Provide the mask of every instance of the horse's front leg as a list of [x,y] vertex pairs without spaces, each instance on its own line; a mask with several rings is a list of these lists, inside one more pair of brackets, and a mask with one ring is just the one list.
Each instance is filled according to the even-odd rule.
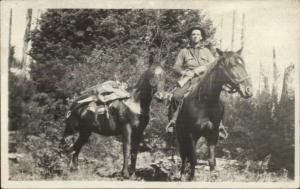
[[131,125],[127,123],[127,124],[124,125],[123,132],[123,165],[122,174],[124,178],[129,178],[128,164],[130,156],[131,146],[131,140],[132,130]]
[[209,158],[208,162],[209,162],[210,171],[213,171],[215,168],[216,164],[215,153],[215,149],[216,145],[214,144],[209,144]]
[[77,140],[72,148],[72,153],[71,151],[72,155],[73,153],[71,161],[70,166],[71,171],[75,171],[78,170],[78,157],[81,149],[83,145],[87,142],[89,137],[91,134],[91,132],[90,131],[86,131],[84,132],[80,132],[79,138]]
[[143,132],[147,125],[149,121],[149,115],[145,114],[147,115],[142,115],[136,123],[138,123],[136,126],[136,130],[135,128],[132,132],[132,140],[131,157],[131,165],[132,177],[136,176],[135,175],[136,166],[137,156],[138,153],[140,148],[140,143],[142,140],[143,136]]
[[189,134],[188,138],[187,139],[188,155],[188,159],[190,163],[191,167],[191,170],[190,175],[188,179],[191,181],[194,180],[195,172],[195,167],[197,162],[196,151],[196,145],[195,140],[192,135],[193,134]]
[[216,152],[215,153],[216,146],[218,139],[218,129],[215,129],[211,134],[206,137],[209,150],[209,157],[208,161],[210,169],[210,171],[214,171],[215,169],[216,164],[216,160],[215,156]]
[[187,156],[187,145],[185,137],[182,132],[176,132],[179,145],[180,154],[181,160],[180,179],[181,181],[185,181],[185,171]]

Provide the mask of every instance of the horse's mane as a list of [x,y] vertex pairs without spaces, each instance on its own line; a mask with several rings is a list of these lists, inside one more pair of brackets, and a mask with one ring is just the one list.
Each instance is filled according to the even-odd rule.
[[215,61],[210,64],[209,65],[206,72],[205,72],[203,77],[201,81],[198,83],[194,89],[192,89],[191,95],[192,95],[198,99],[196,100],[200,100],[204,93],[205,94],[207,89],[204,84],[208,82],[208,83],[211,87],[212,72],[217,69],[215,69],[221,60],[225,66],[227,66],[232,62],[228,61],[230,57],[234,56],[236,53],[232,51],[224,51],[222,55],[223,56],[218,56],[215,60]]
[[143,96],[142,92],[145,91],[146,87],[149,87],[149,81],[153,75],[153,73],[156,67],[158,66],[160,66],[155,63],[154,58],[155,55],[152,51],[149,55],[149,59],[148,64],[149,65],[147,69],[140,77],[136,85],[134,85],[132,94],[134,99],[137,100],[141,98],[141,96]]
[[134,99],[136,100],[141,98],[144,94],[141,94],[145,91],[146,91],[147,87],[150,87],[149,81],[153,75],[153,65],[150,65],[148,69],[141,75],[138,81],[134,87],[133,86],[133,90],[132,94]]
[[215,69],[218,64],[218,63],[220,60],[220,58],[216,58],[216,60],[208,65],[207,69],[202,77],[204,77],[201,80],[192,90],[190,94],[191,97],[197,97],[200,101],[200,98],[204,91],[203,83],[208,82],[211,76],[211,74]]

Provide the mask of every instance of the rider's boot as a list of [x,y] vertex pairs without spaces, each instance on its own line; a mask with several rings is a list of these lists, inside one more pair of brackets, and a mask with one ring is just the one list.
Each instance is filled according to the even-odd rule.
[[179,110],[179,107],[177,107],[177,109],[172,113],[171,118],[169,122],[166,127],[166,132],[171,133],[175,132],[174,131],[174,129],[176,122]]

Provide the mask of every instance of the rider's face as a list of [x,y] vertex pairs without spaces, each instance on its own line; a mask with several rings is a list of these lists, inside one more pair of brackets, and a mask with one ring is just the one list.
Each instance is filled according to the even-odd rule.
[[199,43],[202,39],[202,35],[200,30],[196,29],[192,31],[191,34],[190,39],[191,37],[191,42],[195,44]]

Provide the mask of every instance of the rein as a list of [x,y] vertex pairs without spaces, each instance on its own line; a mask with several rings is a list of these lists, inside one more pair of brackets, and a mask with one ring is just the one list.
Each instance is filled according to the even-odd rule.
[[[250,78],[250,76],[248,75],[244,77],[239,79],[235,78],[232,77],[228,72],[226,68],[222,65],[222,67],[218,68],[223,70],[223,72],[229,80],[230,84],[229,83],[225,83],[222,90],[223,90],[229,93],[236,93],[238,90],[238,85],[244,81]],[[209,87],[211,88],[213,82],[211,77],[210,76],[210,72],[215,69],[216,69],[218,64],[219,64],[218,59],[212,67],[208,70],[207,70],[206,74],[208,75],[204,76],[207,78],[208,76]]]
[[229,93],[235,93],[237,92],[237,88],[239,84],[246,80],[250,78],[250,76],[248,75],[243,78],[238,79],[236,78],[232,78],[226,69],[227,68],[222,67],[223,69],[224,74],[229,78],[231,84],[228,83],[224,84],[223,90]]

